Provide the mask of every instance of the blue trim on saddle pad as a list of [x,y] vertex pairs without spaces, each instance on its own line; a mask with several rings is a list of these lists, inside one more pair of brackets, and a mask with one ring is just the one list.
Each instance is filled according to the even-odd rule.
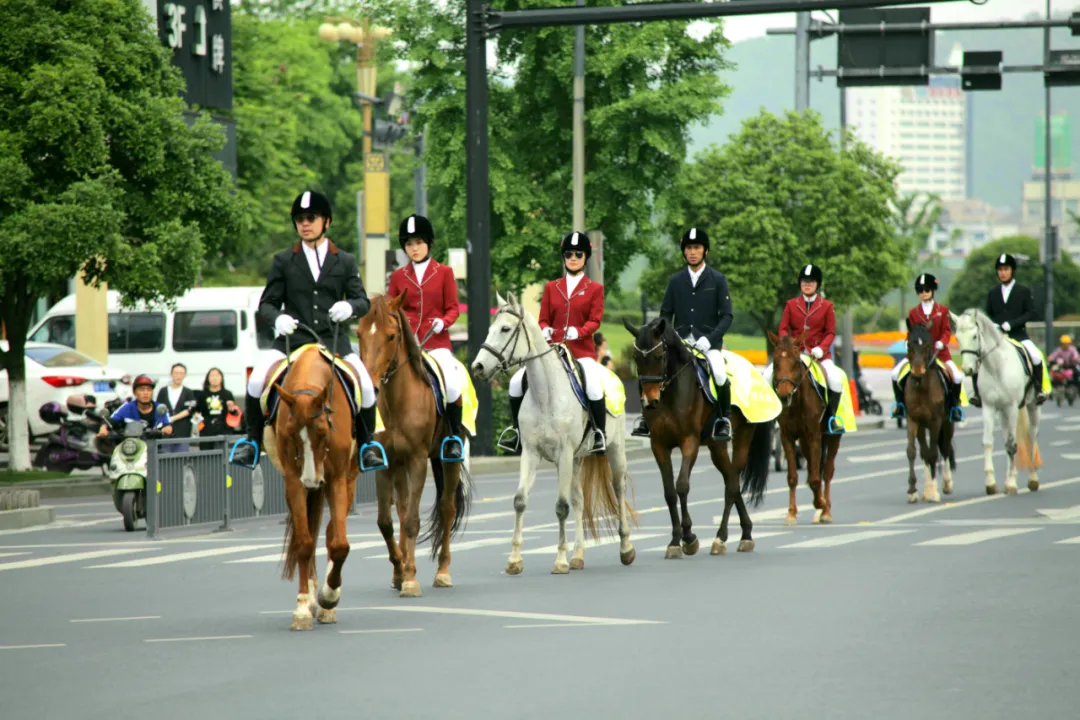
[[573,361],[564,345],[556,345],[556,354],[559,358],[569,378],[571,387],[575,396],[582,407],[588,409],[588,404],[585,392],[579,379],[572,362],[576,365],[576,361]]
[[710,372],[707,365],[707,360],[702,359],[695,357],[695,368],[699,384],[707,400],[712,404],[716,404],[718,399],[712,391],[710,380]]
[[424,362],[424,366],[428,376],[428,381],[434,397],[436,408],[437,416],[442,417],[445,413],[445,400],[436,370],[429,363],[425,357]]

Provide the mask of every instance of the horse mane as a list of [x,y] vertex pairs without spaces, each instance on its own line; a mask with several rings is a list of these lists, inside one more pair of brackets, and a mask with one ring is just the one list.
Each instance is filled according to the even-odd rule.
[[977,308],[970,308],[965,310],[961,317],[969,317],[973,318],[976,325],[982,332],[987,333],[994,337],[999,337],[1004,335],[997,327],[991,319],[981,310]]
[[409,363],[418,376],[426,379],[427,376],[423,361],[422,354],[418,341],[412,330],[404,311],[399,308],[397,314],[399,320],[401,324],[405,347]]
[[918,340],[920,344],[930,344],[932,341],[932,337],[928,328],[924,325],[920,324],[916,324],[911,327],[908,336],[909,346],[913,340]]

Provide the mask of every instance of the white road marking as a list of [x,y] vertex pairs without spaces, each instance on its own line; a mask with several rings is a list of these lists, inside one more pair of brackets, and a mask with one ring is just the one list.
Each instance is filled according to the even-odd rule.
[[848,462],[857,463],[868,463],[906,459],[906,450],[872,455],[855,455],[846,457]]
[[12,645],[6,646],[0,645],[0,650],[17,650],[28,649],[49,648],[66,647],[66,644],[35,644],[31,645]]
[[76,562],[104,557],[141,552],[150,548],[126,548],[124,549],[114,549],[68,554],[63,555],[9,562],[0,564],[0,571],[44,566],[65,563]]
[[890,530],[886,531],[864,531],[824,537],[781,546],[777,549],[806,549],[835,547],[848,544],[913,532],[913,530]]
[[[509,537],[499,537],[497,538],[488,538],[458,543],[451,543],[450,549],[452,555],[458,552],[511,543]],[[377,554],[378,555],[367,556],[363,559],[376,559],[387,560],[387,553]],[[385,548],[385,543],[380,543]]]
[[1080,460],[1080,453],[1062,453],[1061,458],[1068,460]]
[[[506,618],[512,619],[614,625],[667,624],[668,621],[663,621],[621,618],[613,618],[513,611],[460,608],[450,608],[427,606],[372,606],[337,608],[337,612],[368,611],[375,611],[438,614]],[[291,614],[293,610],[272,610],[259,612],[264,615],[283,614]]]
[[424,631],[424,628],[397,628],[395,629],[382,629],[360,630],[347,630],[339,631],[339,634],[344,634],[348,635],[353,634],[383,634],[390,633],[413,632],[420,632]]
[[107,564],[89,566],[83,569],[127,568],[151,566],[196,559],[265,549],[277,546],[268,544],[225,547],[171,554]]
[[468,519],[469,523],[476,522],[480,522],[498,518],[513,517],[516,515],[516,511],[512,510],[508,511],[502,511],[492,512],[469,516]]
[[[999,493],[995,495],[978,497],[956,502],[944,503],[897,515],[869,523],[873,525],[892,524],[933,513],[976,504],[998,500],[1008,497],[1002,493],[999,486]],[[1080,483],[1080,476],[1042,484],[1039,491]],[[1030,492],[1025,486],[1019,489],[1019,494],[1025,494]]]
[[11,557],[32,554],[29,552],[0,552],[0,558],[7,557]]
[[[275,563],[283,561],[285,556],[283,552],[268,554],[228,561],[224,564],[267,563]],[[383,540],[377,541],[366,541],[358,543],[350,543],[350,553],[355,550],[362,550],[386,545]],[[315,548],[315,557],[325,557],[328,549],[324,546]],[[280,542],[279,544],[264,546],[267,547],[281,547]]]
[[[753,539],[755,542],[760,539],[791,534],[791,531],[776,531],[774,532],[753,532]],[[734,531],[729,537],[728,542],[736,544],[740,541],[740,538],[735,536],[739,529],[736,525]],[[657,546],[649,549],[645,552],[662,551],[666,551],[668,545]],[[705,547],[705,540],[703,537],[702,542],[703,551]],[[712,540],[707,541],[711,544]]]
[[1041,528],[1020,528],[1006,529],[990,529],[942,537],[914,544],[914,546],[966,546],[1001,538],[1015,536],[1041,530]]
[[99,525],[108,523],[119,522],[119,518],[111,517],[97,520],[76,522],[72,521],[57,520],[53,523],[23,528],[0,530],[0,536],[5,536],[25,533],[49,531],[53,530],[72,529]]
[[1054,521],[1068,521],[1080,519],[1080,505],[1066,508],[1048,509],[1037,509],[1036,513]]
[[610,623],[582,622],[573,622],[571,623],[549,623],[527,624],[522,624],[504,625],[503,627],[507,629],[524,629],[547,628],[585,627],[591,627],[602,626],[611,627]]
[[220,640],[243,639],[248,639],[254,637],[251,635],[230,635],[228,636],[213,636],[191,637],[164,638],[146,639],[143,641],[146,643],[185,642],[196,641],[211,641]]
[[[593,548],[620,543],[620,539],[617,535],[613,537],[605,537],[599,540],[592,540],[585,543],[586,550]],[[523,551],[522,554],[550,554],[557,553],[559,544],[555,544]],[[663,536],[659,533],[651,534],[631,535],[631,542],[644,540]],[[573,542],[568,536],[568,552],[573,551]]]
[[1058,541],[1053,544],[1080,544],[1080,536],[1070,538]]
[[110,622],[148,620],[161,619],[161,616],[135,616],[131,617],[105,618],[73,619],[69,620],[70,623],[87,623]]

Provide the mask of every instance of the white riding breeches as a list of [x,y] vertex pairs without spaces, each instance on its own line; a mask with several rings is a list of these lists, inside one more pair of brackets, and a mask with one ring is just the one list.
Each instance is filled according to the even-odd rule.
[[[842,392],[843,388],[843,377],[840,371],[835,365],[831,359],[817,361],[825,373],[827,386],[832,392]],[[773,365],[769,364],[763,372],[763,377],[768,384],[772,385],[773,369]]]
[[[727,383],[726,370],[726,365],[721,350],[716,348],[712,348],[704,353],[710,367],[715,382],[717,386],[722,386]],[[691,345],[694,342],[688,338],[687,340]]]
[[[607,371],[594,359],[590,358],[579,358],[584,375],[586,397],[592,401],[604,399],[603,380],[602,373]],[[519,398],[524,396],[523,381],[526,368],[522,367],[510,378],[509,393],[512,397]]]
[[464,380],[460,374],[462,367],[448,348],[437,348],[426,351],[437,364],[442,373],[444,379],[446,392],[446,403],[451,404],[456,403],[461,395]]
[[[964,376],[955,363],[951,359],[944,362],[951,374],[955,384],[960,384]],[[893,369],[891,375],[893,383],[899,382],[899,377],[904,368],[908,366],[909,362],[907,358],[903,358]]]
[[[261,354],[252,372],[247,385],[247,395],[254,397],[260,397],[265,388],[266,375],[272,365],[286,357],[284,353],[274,349],[268,349]],[[353,367],[361,385],[362,395],[362,408],[369,408],[375,404],[376,398],[374,387],[368,371],[357,354],[351,353],[343,358]]]
[[1042,356],[1035,343],[1031,339],[1020,341],[1029,354],[1034,365],[1038,366],[1042,364]]

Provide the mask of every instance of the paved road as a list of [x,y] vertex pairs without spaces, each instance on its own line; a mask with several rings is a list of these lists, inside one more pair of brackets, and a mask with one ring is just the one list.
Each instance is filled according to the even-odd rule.
[[[754,511],[757,552],[713,557],[706,552],[722,505],[715,471],[697,472],[690,498],[703,552],[681,560],[663,560],[670,529],[652,461],[633,465],[641,527],[636,530],[637,563],[620,567],[616,544],[589,549],[584,571],[552,577],[554,488],[550,471],[539,479],[527,518],[525,574],[504,576],[516,476],[478,477],[476,507],[466,535],[454,544],[454,589],[432,590],[433,564],[421,561],[424,598],[404,601],[389,589],[390,568],[369,511],[350,522],[352,546],[338,623],[303,634],[287,631],[296,586],[277,579],[282,526],[270,519],[227,534],[204,534],[153,542],[122,531],[120,519],[100,500],[61,504],[54,528],[0,533],[0,716],[5,718],[279,718],[336,713],[361,718],[950,718],[1074,717],[1080,693],[1073,677],[1080,630],[1080,412],[1049,409],[1041,443],[1045,461],[1041,492],[988,498],[983,491],[979,418],[959,431],[957,490],[946,505],[907,505],[903,439],[894,428],[846,437],[834,496],[834,526],[813,525],[806,510],[794,529],[781,524],[788,493],[782,476],[773,474],[765,504]],[[1038,513],[1049,508],[1065,512],[1052,520]],[[1005,458],[997,457],[1000,486]]]

